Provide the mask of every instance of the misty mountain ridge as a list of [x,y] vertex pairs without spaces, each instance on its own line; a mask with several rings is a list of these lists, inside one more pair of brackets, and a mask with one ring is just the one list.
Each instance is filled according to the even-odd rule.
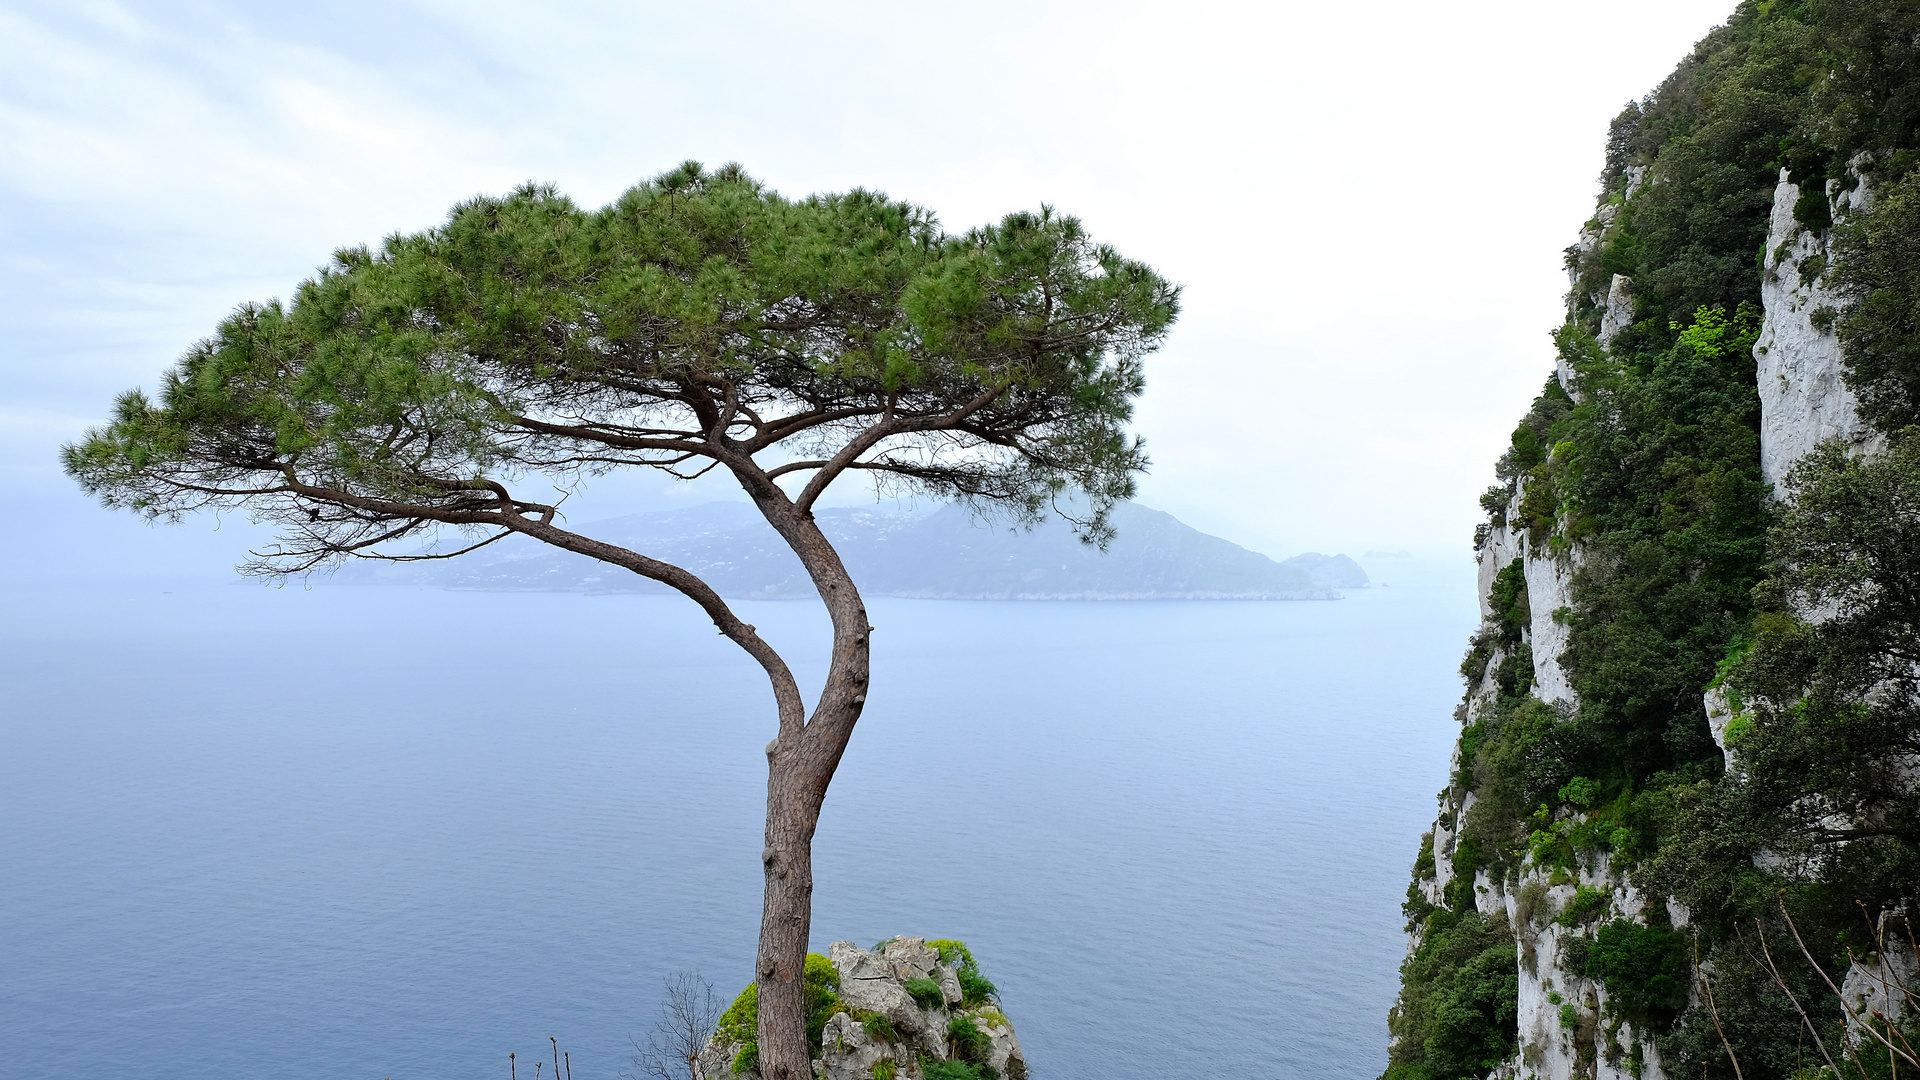
[[[1113,510],[1117,535],[1105,553],[1078,541],[1067,523],[1054,516],[1028,532],[979,521],[957,503],[921,512],[839,507],[816,510],[816,519],[864,594],[929,599],[1060,600],[1159,599],[1308,600],[1339,599],[1339,589],[1368,587],[1366,572],[1346,555],[1304,554],[1281,562],[1192,528],[1166,513],[1125,502]],[[723,502],[672,510],[632,514],[582,525],[579,532],[685,568],[732,599],[801,599],[817,595],[799,561],[750,504]],[[459,558],[429,562],[360,565],[342,573],[346,581],[433,585],[464,590],[667,594],[668,587],[613,566],[515,535]],[[450,538],[420,552],[458,549]]]

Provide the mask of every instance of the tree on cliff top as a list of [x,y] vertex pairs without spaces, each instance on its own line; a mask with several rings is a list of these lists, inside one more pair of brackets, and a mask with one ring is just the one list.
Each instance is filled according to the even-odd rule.
[[[536,185],[456,206],[442,227],[339,253],[291,302],[242,306],[166,374],[157,402],[135,390],[118,398],[111,422],[63,450],[66,471],[107,504],[170,520],[198,508],[239,507],[279,527],[279,542],[245,567],[259,574],[301,573],[352,556],[391,558],[384,545],[445,525],[464,531],[468,550],[516,533],[603,561],[679,590],[766,671],[778,711],[777,735],[769,745],[764,907],[757,965],[761,1066],[769,1080],[810,1077],[801,982],[810,927],[811,841],[830,780],[867,698],[870,626],[857,588],[810,512],[831,483],[856,471],[892,488],[955,498],[1032,522],[1069,488],[1085,494],[1082,536],[1104,543],[1109,506],[1130,495],[1146,456],[1124,427],[1142,385],[1141,366],[1177,318],[1179,290],[1147,268],[1089,240],[1077,220],[1043,209],[958,235],[945,234],[926,210],[864,191],[787,201],[730,166],[711,173],[690,162],[591,212]],[[516,488],[639,465],[686,479],[717,468],[732,475],[805,566],[832,618],[831,669],[810,714],[787,663],[705,583],[686,570],[569,530],[555,506],[521,497]]]

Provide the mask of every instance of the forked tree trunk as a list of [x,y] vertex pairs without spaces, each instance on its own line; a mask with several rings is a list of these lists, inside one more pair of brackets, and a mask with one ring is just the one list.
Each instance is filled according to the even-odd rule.
[[810,1053],[806,1038],[805,959],[810,933],[812,888],[811,845],[827,789],[865,703],[869,672],[870,630],[864,605],[838,556],[808,514],[762,504],[763,511],[807,567],[832,618],[834,646],[827,680],[812,715],[803,726],[783,722],[780,734],[768,747],[769,771],[764,862],[765,880],[763,915],[756,971],[760,1070],[765,1080],[812,1080]]
[[833,628],[833,652],[825,687],[809,719],[790,668],[752,626],[742,622],[706,583],[683,570],[540,521],[520,520],[513,527],[554,545],[617,565],[670,585],[702,605],[722,633],[754,657],[768,673],[778,708],[780,733],[768,747],[769,772],[764,860],[765,893],[756,972],[760,1072],[766,1080],[811,1080],[811,1060],[805,1032],[804,968],[811,918],[811,843],[827,789],[865,704],[869,672],[870,628],[863,601],[840,559],[807,511],[795,506],[764,474],[741,468],[743,486],[807,568],[830,614]]
[[756,968],[760,1072],[766,1080],[811,1080],[811,1060],[805,1032],[804,967],[811,922],[811,844],[827,789],[864,706],[868,684],[871,629],[863,603],[842,562],[807,510],[795,505],[763,473],[743,467],[736,470],[764,516],[802,560],[833,620],[833,650],[827,680],[809,719],[790,668],[753,627],[740,620],[709,585],[689,573],[628,550],[568,532],[545,521],[518,519],[513,527],[554,545],[620,566],[672,586],[699,603],[725,635],[756,659],[769,675],[778,708],[780,732],[768,746],[769,778],[763,859],[765,874],[763,917]]

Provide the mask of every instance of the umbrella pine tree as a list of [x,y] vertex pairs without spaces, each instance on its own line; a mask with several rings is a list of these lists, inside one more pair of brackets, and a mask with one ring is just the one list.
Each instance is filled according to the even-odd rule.
[[[810,926],[811,842],[829,783],[867,700],[870,624],[857,587],[811,513],[825,491],[850,473],[1032,523],[1070,491],[1081,536],[1104,545],[1110,506],[1130,495],[1146,455],[1125,426],[1142,385],[1142,360],[1163,341],[1178,313],[1179,290],[1147,267],[1090,240],[1077,220],[1045,209],[951,236],[923,209],[867,191],[785,200],[731,165],[712,172],[690,162],[591,212],[542,185],[457,205],[441,227],[339,252],[290,302],[242,305],[166,374],[154,399],[134,390],[117,399],[110,422],[63,450],[66,471],[107,504],[170,520],[202,508],[239,508],[278,528],[277,542],[242,568],[259,574],[300,574],[353,558],[448,558],[517,534],[620,567],[683,593],[766,672],[777,711],[776,735],[768,746],[764,908],[756,971],[761,1071],[770,1080],[809,1078],[802,983]],[[555,504],[525,497],[526,489],[637,466],[689,479],[715,469],[732,477],[805,567],[831,617],[832,655],[823,691],[809,708],[787,663],[705,582],[685,569],[571,529]],[[466,537],[455,551],[397,555],[395,543],[449,526]]]

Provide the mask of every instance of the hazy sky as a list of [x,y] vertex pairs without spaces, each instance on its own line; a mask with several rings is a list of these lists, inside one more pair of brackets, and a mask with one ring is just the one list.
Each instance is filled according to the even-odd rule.
[[[102,418],[113,393],[145,385],[239,301],[286,295],[336,248],[436,224],[454,201],[538,178],[593,206],[684,159],[735,161],[788,196],[863,185],[927,205],[954,231],[1045,202],[1084,219],[1092,233],[1185,285],[1185,316],[1150,371],[1137,422],[1154,458],[1143,501],[1271,555],[1389,547],[1465,554],[1493,458],[1551,367],[1549,340],[1567,286],[1559,255],[1591,212],[1608,118],[1655,85],[1734,0],[1317,3],[613,4],[413,0],[342,4],[94,3],[0,4],[0,575],[19,576],[25,566],[219,569],[236,561],[248,530],[206,521],[156,534],[90,506],[57,471],[56,448]],[[589,490],[573,519],[624,512],[688,494],[639,481]]]

